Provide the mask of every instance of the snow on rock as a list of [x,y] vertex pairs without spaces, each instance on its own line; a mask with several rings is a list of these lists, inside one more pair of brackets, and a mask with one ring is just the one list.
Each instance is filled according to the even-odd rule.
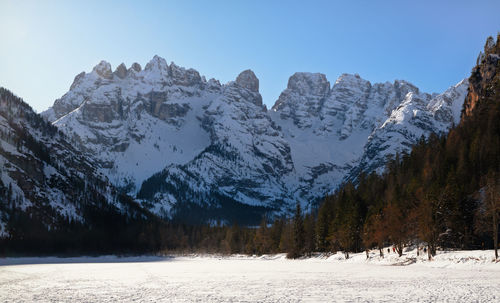
[[389,158],[393,157],[397,153],[409,152],[412,145],[416,143],[422,136],[426,137],[432,133],[441,134],[447,132],[452,125],[458,124],[463,103],[467,94],[468,80],[462,80],[457,84],[449,88],[443,93],[438,95],[420,94],[412,92],[407,93],[402,102],[392,111],[390,115],[380,126],[376,127],[370,135],[364,147],[363,155],[357,167],[348,175],[352,180],[361,171],[373,171],[382,172],[385,164]]
[[456,126],[460,121],[460,119],[463,106],[463,100],[467,94],[468,80],[464,79],[455,85],[449,88],[443,93],[436,96],[426,105],[426,109],[430,111],[434,116],[436,121],[446,125],[441,125],[441,129],[444,129],[451,119]]
[[296,73],[289,78],[287,89],[282,92],[272,109],[274,112],[279,113],[280,119],[291,119],[298,127],[303,128],[311,127],[313,122],[318,118],[320,108],[330,89],[330,84],[327,80],[324,74],[302,73]]
[[270,111],[266,110],[259,92],[259,80],[251,70],[244,70],[235,80],[223,85],[213,79],[207,81],[196,70],[183,68],[156,56],[142,69],[136,62],[128,69],[122,64],[112,73],[110,64],[102,61],[89,73],[79,74],[68,92],[54,103],[43,115],[71,137],[75,143],[97,160],[101,171],[116,185],[138,196],[152,211],[172,214],[179,205],[189,201],[203,207],[224,208],[220,202],[265,207],[275,213],[288,212],[298,200],[307,208],[344,181],[355,179],[361,171],[376,170],[380,172],[389,156],[396,152],[408,151],[411,145],[423,135],[446,131],[459,117],[467,86],[465,80],[440,95],[423,94],[412,84],[402,80],[373,84],[357,75],[341,74],[332,87],[323,73],[296,73],[289,78],[288,85]]
[[270,114],[276,124],[280,126],[286,140],[290,146],[296,175],[286,176],[289,186],[299,200],[314,200],[333,190],[342,182],[348,180],[355,180],[361,171],[382,171],[388,158],[398,152],[408,151],[411,147],[422,135],[426,136],[433,132],[438,133],[447,131],[459,118],[461,108],[467,92],[467,80],[462,81],[442,94],[434,95],[422,93],[413,85],[405,81],[397,80],[392,83],[378,83],[372,84],[358,75],[342,74],[330,90],[323,74],[296,73],[290,79],[288,88],[282,93]]
[[93,72],[94,72],[101,77],[106,79],[110,79],[112,75],[111,64],[105,61],[101,61],[100,63],[93,68]]
[[114,73],[118,78],[122,79],[126,77],[128,72],[126,67],[124,63],[121,63],[116,69],[114,72]]

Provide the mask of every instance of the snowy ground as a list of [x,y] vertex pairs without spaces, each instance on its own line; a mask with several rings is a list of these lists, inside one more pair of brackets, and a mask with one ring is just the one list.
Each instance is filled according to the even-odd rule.
[[348,260],[344,260],[342,255],[322,256],[300,260],[286,260],[283,255],[256,257],[233,256],[229,257],[201,256],[175,257],[142,257],[120,258],[114,256],[93,258],[88,257],[74,258],[12,258],[0,259],[0,302],[52,302],[56,301],[71,302],[113,302],[117,301],[154,302],[160,301],[185,302],[341,302],[500,302],[500,263],[492,263],[493,251],[473,251],[441,253],[431,262],[416,258],[415,250],[400,258],[392,253],[381,261],[374,252],[367,262],[365,254],[355,254]]

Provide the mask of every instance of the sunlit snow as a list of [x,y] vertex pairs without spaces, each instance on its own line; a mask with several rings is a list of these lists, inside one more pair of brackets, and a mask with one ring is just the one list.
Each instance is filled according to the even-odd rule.
[[323,256],[300,260],[287,260],[284,255],[256,257],[233,256],[229,257],[199,256],[165,258],[161,257],[140,257],[118,258],[113,256],[93,258],[38,258],[0,259],[0,297],[0,301],[7,302],[35,301],[40,302],[114,302],[118,301],[137,302],[379,302],[498,302],[500,298],[500,263],[491,262],[493,251],[485,251],[440,253],[432,262],[425,261],[425,255],[415,259],[414,251],[400,258],[393,254],[386,255],[386,259],[380,260],[375,251],[371,255],[371,259],[367,261],[364,253],[354,255],[348,260],[344,260],[343,255],[339,253],[329,257]]

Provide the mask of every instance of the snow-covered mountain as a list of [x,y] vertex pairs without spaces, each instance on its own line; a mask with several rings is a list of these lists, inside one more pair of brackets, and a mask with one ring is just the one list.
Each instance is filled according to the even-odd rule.
[[131,218],[137,214],[135,209],[140,209],[134,202],[124,198],[98,171],[98,167],[86,156],[73,147],[65,135],[56,127],[47,122],[28,105],[9,91],[0,87],[0,238],[10,236],[16,239],[27,239],[33,234],[39,241],[44,231],[63,229],[79,224],[90,226],[95,222],[91,217],[95,210],[102,216],[112,214],[118,217]]
[[271,110],[267,110],[259,93],[259,81],[252,71],[246,70],[234,80],[224,85],[213,79],[207,80],[192,69],[185,69],[156,56],[142,69],[136,62],[128,69],[122,64],[113,72],[109,63],[101,62],[89,73],[78,74],[68,92],[54,103],[43,115],[73,139],[74,143],[99,162],[100,171],[116,185],[137,196],[147,208],[163,216],[183,218],[193,215],[203,220],[220,219],[243,221],[250,216],[258,221],[263,212],[287,213],[297,201],[309,206],[344,181],[355,178],[361,170],[382,170],[386,157],[396,152],[408,151],[411,145],[423,135],[445,131],[458,120],[467,89],[466,79],[440,95],[423,93],[407,81],[400,81],[372,84],[357,75],[342,74],[332,87],[323,74],[297,73],[290,77],[288,85]]
[[455,85],[447,89],[444,93],[435,95],[413,93],[408,93],[400,104],[394,109],[386,120],[381,125],[377,126],[369,137],[365,145],[363,155],[360,162],[349,175],[349,179],[353,179],[362,171],[369,172],[373,171],[382,172],[387,161],[388,157],[392,157],[397,153],[401,153],[410,151],[412,145],[423,136],[426,137],[431,133],[441,133],[446,131],[453,125],[457,125],[460,121],[461,113],[464,101],[468,91],[468,80],[464,79]]

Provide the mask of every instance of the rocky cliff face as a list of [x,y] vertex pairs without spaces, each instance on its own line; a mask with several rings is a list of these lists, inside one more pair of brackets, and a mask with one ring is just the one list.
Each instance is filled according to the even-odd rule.
[[479,101],[479,96],[489,95],[488,90],[492,89],[486,85],[495,81],[494,79],[499,77],[497,72],[500,61],[500,35],[498,35],[496,43],[492,36],[488,38],[485,45],[484,51],[479,54],[476,67],[473,70],[470,78],[469,93],[465,101],[464,108],[464,117],[470,116]]
[[[467,82],[463,81],[439,96],[423,93],[407,81],[400,81],[372,84],[357,75],[341,74],[332,87],[324,74],[295,73],[271,110],[266,111],[259,93],[259,82],[253,71],[245,70],[233,81],[223,85],[213,79],[208,81],[193,69],[185,69],[156,56],[143,69],[136,62],[128,70],[122,63],[114,72],[108,63],[102,61],[89,73],[78,74],[69,92],[54,103],[43,115],[72,138],[77,145],[99,161],[100,171],[114,183],[140,199],[144,206],[163,216],[182,218],[194,212],[205,221],[213,219],[241,220],[245,215],[252,214],[258,221],[263,212],[283,213],[289,211],[297,200],[308,206],[344,181],[355,178],[363,170],[381,170],[387,156],[397,151],[406,151],[422,135],[445,131],[458,119],[457,109],[463,104]],[[228,215],[240,212],[241,218]]]

